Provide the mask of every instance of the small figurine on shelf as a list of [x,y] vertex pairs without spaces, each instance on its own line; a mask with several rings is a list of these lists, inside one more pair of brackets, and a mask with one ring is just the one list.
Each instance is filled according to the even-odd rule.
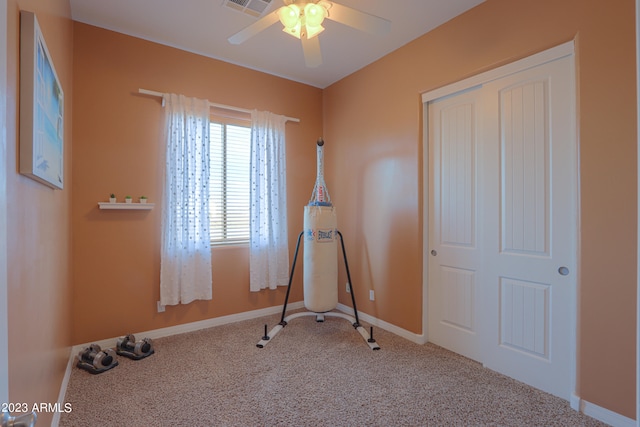
[[125,203],[132,203],[132,197],[128,195],[126,196],[125,197]]
[[116,197],[114,193],[111,193],[110,195],[109,202],[112,203],[116,203]]
[[139,201],[139,202],[143,204],[146,203],[147,203],[147,197],[145,196],[140,196]]

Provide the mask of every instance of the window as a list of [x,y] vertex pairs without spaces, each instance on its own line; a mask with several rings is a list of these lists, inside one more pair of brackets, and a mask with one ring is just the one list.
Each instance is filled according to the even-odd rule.
[[250,127],[212,121],[210,125],[210,148],[211,152],[210,181],[210,232],[212,245],[219,245],[248,243],[250,234],[250,159],[251,133]]

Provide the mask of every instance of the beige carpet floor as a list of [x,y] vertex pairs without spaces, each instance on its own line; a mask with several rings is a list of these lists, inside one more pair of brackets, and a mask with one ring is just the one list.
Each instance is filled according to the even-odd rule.
[[573,410],[567,402],[484,368],[480,364],[431,344],[418,345],[378,328],[373,332],[382,350],[372,351],[353,327],[344,319],[328,317],[324,323],[316,323],[312,316],[293,319],[263,350],[256,347],[266,322],[270,329],[280,320],[276,315],[155,340],[155,354],[137,362],[119,356],[119,367],[95,376],[74,367],[65,399],[72,404],[72,413],[62,415],[60,426],[353,426],[599,426],[606,425]]

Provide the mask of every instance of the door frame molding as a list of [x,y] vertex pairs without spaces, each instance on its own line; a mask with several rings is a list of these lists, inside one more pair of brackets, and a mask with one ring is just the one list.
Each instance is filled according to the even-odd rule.
[[[421,94],[423,107],[422,115],[423,129],[422,147],[423,151],[422,167],[423,179],[423,222],[423,233],[422,264],[423,268],[422,285],[422,336],[424,343],[428,342],[428,301],[429,223],[429,201],[430,187],[429,152],[428,148],[429,138],[429,128],[428,123],[429,111],[428,106],[430,102],[491,81],[568,56],[573,56],[575,61],[575,44],[572,40],[562,44],[513,62],[450,84],[425,92]],[[576,395],[577,377],[577,337],[576,333],[577,319],[577,281],[571,297],[571,316],[572,328],[570,357],[571,361],[571,383],[572,391],[570,399],[571,406],[575,411],[580,411],[580,398]],[[577,128],[574,133],[577,147]],[[578,205],[578,226],[579,230],[579,202]],[[577,87],[573,94],[576,98]],[[576,258],[579,266],[579,257]],[[578,158],[575,163],[579,164]],[[576,246],[576,251],[580,250]]]

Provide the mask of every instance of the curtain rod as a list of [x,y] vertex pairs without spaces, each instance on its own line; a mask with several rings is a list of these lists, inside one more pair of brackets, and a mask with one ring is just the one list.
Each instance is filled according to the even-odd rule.
[[[241,112],[250,114],[252,110],[220,104],[209,102],[210,107],[225,109],[227,110]],[[139,88],[138,92],[141,94],[164,98],[164,94],[160,92],[143,89]],[[295,122],[300,122],[300,118],[296,118],[285,116],[285,120]],[[164,105],[164,99],[163,101],[163,107]]]

